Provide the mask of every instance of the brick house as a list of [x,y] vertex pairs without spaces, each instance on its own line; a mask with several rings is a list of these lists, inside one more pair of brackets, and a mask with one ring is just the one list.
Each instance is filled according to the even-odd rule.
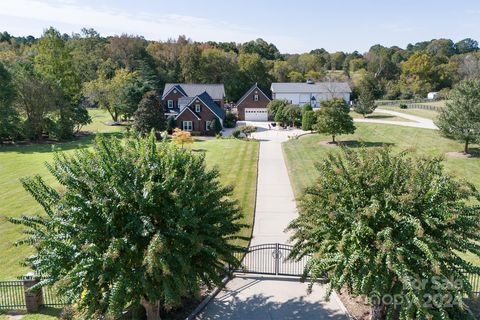
[[268,121],[268,115],[267,104],[271,101],[270,97],[266,94],[255,84],[239,99],[236,105],[237,109],[237,115],[239,120],[254,121]]
[[167,115],[177,115],[186,104],[190,102],[191,98],[200,95],[205,92],[209,95],[214,102],[223,110],[224,109],[225,91],[223,84],[192,84],[170,83],[166,83],[161,99],[164,105]]
[[214,132],[210,128],[210,124],[216,118],[218,118],[223,127],[223,122],[225,115],[224,111],[210,96],[206,91],[193,97],[185,97],[181,101],[180,110],[175,117],[177,127],[185,131],[196,132],[203,134],[211,134]]

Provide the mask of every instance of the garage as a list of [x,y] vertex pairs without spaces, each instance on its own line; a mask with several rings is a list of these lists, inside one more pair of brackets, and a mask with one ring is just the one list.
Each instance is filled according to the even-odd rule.
[[268,121],[268,109],[264,108],[245,108],[245,120],[248,121]]

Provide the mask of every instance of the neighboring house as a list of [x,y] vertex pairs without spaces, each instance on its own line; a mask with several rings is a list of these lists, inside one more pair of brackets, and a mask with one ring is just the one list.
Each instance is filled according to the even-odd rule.
[[335,98],[343,98],[348,104],[350,101],[350,94],[352,92],[347,82],[322,82],[316,83],[312,81],[308,81],[304,83],[271,83],[272,99],[285,100],[293,104],[301,106],[307,103],[310,104],[314,108],[320,107],[321,101],[329,100]]
[[191,99],[190,98],[200,95],[205,92],[207,92],[213,101],[222,109],[224,108],[224,104],[225,92],[223,84],[190,84],[168,83],[165,86],[162,97],[162,101],[165,107],[166,113],[168,115],[177,115],[181,110]]
[[198,132],[201,134],[211,134],[210,125],[215,118],[218,118],[222,126],[225,115],[224,111],[212,98],[206,91],[193,97],[184,98],[179,102],[181,103],[180,110],[175,118],[178,127],[185,131],[193,131]]
[[237,111],[237,115],[239,120],[253,121],[268,121],[268,114],[267,105],[271,100],[267,94],[266,94],[255,84],[239,99],[236,105]]

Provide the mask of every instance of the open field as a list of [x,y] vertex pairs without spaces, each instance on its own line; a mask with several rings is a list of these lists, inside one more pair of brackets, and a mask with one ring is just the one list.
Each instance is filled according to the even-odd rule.
[[[19,180],[20,178],[37,174],[41,175],[49,184],[55,181],[45,168],[44,163],[52,160],[52,146],[48,144],[12,146],[0,147],[0,233],[2,237],[0,244],[0,279],[11,279],[28,272],[27,268],[20,266],[20,261],[32,251],[27,247],[14,247],[13,243],[22,237],[20,227],[6,222],[7,217],[13,217],[41,213],[39,205],[29,195],[23,188]],[[214,140],[194,142],[193,148],[205,153],[207,164],[210,168],[215,166],[219,169],[223,183],[235,185],[234,197],[240,202],[245,214],[245,222],[251,225],[253,220],[256,183],[256,174],[259,142],[236,140]],[[71,142],[57,144],[57,148],[69,153],[78,148],[85,148],[91,146],[94,135],[90,135]],[[111,127],[103,125],[100,120],[102,111],[94,110],[99,111],[93,126],[100,132],[111,132],[105,134],[114,135],[113,131],[123,127]],[[249,235],[251,230],[244,230],[242,235]]]
[[[366,147],[374,147],[384,145],[390,145],[393,149],[398,151],[408,149],[418,155],[443,156],[449,151],[462,151],[462,144],[442,137],[436,130],[420,129],[388,125],[356,123],[357,131],[354,135],[339,136],[338,140],[351,147],[357,148],[362,144]],[[320,141],[330,140],[330,136],[316,135],[303,136],[297,140],[292,140],[284,143],[283,146],[290,177],[296,197],[301,196],[303,189],[314,182],[318,175],[314,165],[330,152],[337,152],[339,148],[319,145]],[[460,179],[465,179],[480,188],[480,157],[473,158],[447,158],[445,162],[446,170]],[[480,261],[471,255],[466,257],[472,261],[480,265]],[[473,145],[472,150],[479,151],[478,145]]]

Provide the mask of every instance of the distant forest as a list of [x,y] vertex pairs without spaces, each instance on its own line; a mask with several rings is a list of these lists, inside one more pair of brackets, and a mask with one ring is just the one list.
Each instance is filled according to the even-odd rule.
[[[429,91],[438,91],[440,97],[446,97],[450,88],[463,79],[480,76],[480,53],[477,41],[469,38],[457,42],[447,39],[438,39],[410,44],[405,48],[374,45],[366,52],[329,52],[324,49],[314,49],[307,53],[291,54],[282,54],[274,44],[258,39],[244,43],[226,42],[197,42],[184,36],[166,41],[150,41],[136,35],[102,36],[93,29],[82,29],[79,34],[66,35],[53,28],[45,29],[41,37],[15,37],[6,32],[0,33],[0,78],[3,71],[3,83],[11,82],[10,87],[2,90],[17,113],[14,117],[28,118],[29,124],[23,131],[24,136],[35,138],[43,132],[55,132],[57,137],[67,137],[86,121],[84,111],[77,106],[95,104],[107,109],[114,118],[119,116],[130,117],[136,108],[139,100],[146,91],[156,90],[160,94],[166,82],[224,83],[228,101],[236,102],[254,82],[268,91],[272,82],[302,82],[308,79],[316,81],[348,81],[354,90],[362,82],[370,87],[377,99],[407,99],[425,97]],[[43,104],[39,112],[37,103]],[[13,117],[9,123],[17,123]]]

